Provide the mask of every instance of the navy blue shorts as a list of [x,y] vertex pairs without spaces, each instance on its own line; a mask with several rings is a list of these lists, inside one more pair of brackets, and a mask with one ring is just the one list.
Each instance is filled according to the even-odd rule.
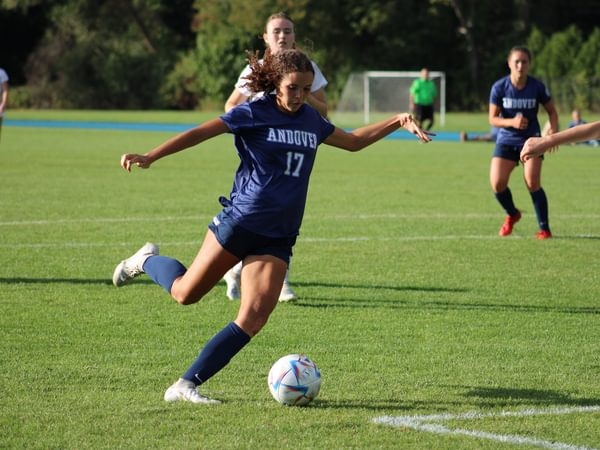
[[421,122],[427,119],[432,120],[434,115],[434,110],[433,105],[427,105],[415,104],[414,113],[415,113],[415,117],[417,121]]
[[[496,144],[493,154],[494,157],[498,157],[516,162],[519,166],[520,157],[520,153],[523,147],[522,145],[513,146],[513,145]],[[543,155],[539,156],[543,159]]]
[[213,218],[213,221],[207,226],[214,234],[217,240],[225,249],[239,258],[243,260],[246,256],[253,255],[271,255],[284,260],[288,265],[292,254],[292,248],[296,241],[296,237],[288,238],[274,238],[254,233],[238,225],[226,214],[223,211]]

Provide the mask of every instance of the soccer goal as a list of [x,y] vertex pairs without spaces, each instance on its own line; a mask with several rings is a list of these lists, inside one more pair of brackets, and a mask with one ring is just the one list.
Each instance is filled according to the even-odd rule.
[[[362,119],[365,124],[370,123],[371,119],[378,120],[380,115],[386,117],[389,113],[409,111],[410,103],[410,87],[413,81],[420,77],[420,71],[368,71],[352,73],[347,81],[334,114],[334,120],[347,123],[356,122]],[[434,108],[441,126],[445,126],[446,100],[446,83],[445,72],[435,71],[430,71],[429,76],[436,84],[439,94],[435,101]]]

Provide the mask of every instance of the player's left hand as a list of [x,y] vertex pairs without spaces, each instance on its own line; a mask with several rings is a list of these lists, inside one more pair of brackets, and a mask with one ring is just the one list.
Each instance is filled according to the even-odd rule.
[[145,169],[150,167],[151,163],[150,158],[144,155],[134,154],[123,154],[121,158],[120,166],[129,172],[131,172],[132,165],[135,165],[140,168]]
[[411,114],[400,114],[400,122],[403,128],[412,133],[422,142],[426,143],[432,140],[430,136],[434,136],[437,134],[421,129],[416,122]]

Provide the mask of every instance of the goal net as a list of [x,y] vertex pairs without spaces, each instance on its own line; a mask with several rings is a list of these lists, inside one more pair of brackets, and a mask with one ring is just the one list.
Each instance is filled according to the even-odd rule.
[[[387,116],[391,113],[408,112],[410,105],[410,88],[413,81],[420,77],[420,71],[368,71],[352,73],[347,81],[333,116],[334,121],[342,123],[358,123],[362,122],[366,124]],[[439,92],[434,104],[434,109],[437,114],[436,120],[441,126],[445,126],[446,98],[446,87],[445,72],[430,71],[429,76],[436,84]]]

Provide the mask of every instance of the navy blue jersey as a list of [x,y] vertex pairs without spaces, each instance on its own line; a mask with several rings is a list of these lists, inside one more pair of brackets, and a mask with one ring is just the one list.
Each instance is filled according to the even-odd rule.
[[521,113],[528,121],[528,127],[522,130],[511,127],[503,127],[499,129],[497,140],[497,144],[513,146],[522,146],[529,137],[533,137],[540,136],[540,126],[537,117],[540,104],[545,104],[551,100],[551,96],[544,84],[534,77],[528,76],[526,84],[524,88],[519,90],[511,83],[510,76],[507,75],[494,83],[491,89],[489,104],[497,105],[501,110],[501,116],[504,118],[512,118]]
[[294,114],[287,114],[277,109],[274,95],[269,95],[255,101],[244,103],[232,109],[221,117],[235,137],[235,146],[241,161],[235,176],[233,187],[229,201],[222,202],[225,206],[225,212],[240,226],[255,233],[270,237],[292,237],[298,235],[305,207],[310,176],[316,156],[317,147],[334,131],[335,127],[310,106],[305,104]]

